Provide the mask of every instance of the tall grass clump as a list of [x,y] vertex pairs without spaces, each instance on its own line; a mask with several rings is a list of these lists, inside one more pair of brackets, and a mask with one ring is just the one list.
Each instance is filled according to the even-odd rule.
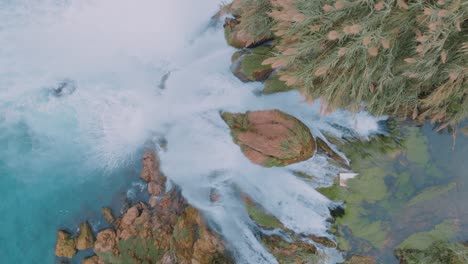
[[468,117],[468,2],[460,0],[270,0],[272,9],[268,14],[276,22],[271,26],[276,38],[276,55],[263,62],[279,69],[280,79],[300,90],[310,98],[322,98],[325,111],[340,108],[359,110],[364,107],[376,114],[393,114],[423,119],[427,118],[440,124],[442,128],[449,125],[454,126]]

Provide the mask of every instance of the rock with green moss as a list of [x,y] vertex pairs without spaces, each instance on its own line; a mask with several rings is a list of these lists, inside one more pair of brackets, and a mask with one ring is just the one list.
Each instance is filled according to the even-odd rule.
[[374,258],[369,256],[358,255],[354,255],[352,256],[343,263],[346,264],[376,264],[376,262]]
[[347,161],[330,147],[325,141],[319,138],[318,137],[316,141],[317,143],[317,152],[320,153],[321,153],[327,156],[331,159],[336,162],[340,165],[344,167],[349,168],[349,165]]
[[80,226],[80,230],[79,234],[76,239],[76,248],[79,250],[84,250],[93,247],[95,238],[93,232],[89,223],[85,221]]
[[257,224],[263,228],[268,229],[280,228],[284,228],[283,224],[275,217],[264,210],[260,205],[256,203],[248,197],[244,195],[243,198],[247,211],[251,219]]
[[238,48],[245,48],[255,46],[263,43],[272,39],[273,35],[269,32],[256,36],[244,28],[241,23],[243,18],[239,15],[236,15],[235,18],[226,18],[224,25],[224,32],[225,38],[228,44],[233,47]]
[[286,241],[281,237],[277,235],[273,235],[269,236],[262,236],[262,242],[267,249],[271,252],[280,264],[292,264],[319,263],[320,257],[317,253],[317,249],[314,245],[301,241],[297,240],[293,241]]
[[293,89],[293,87],[287,85],[284,81],[280,80],[280,76],[276,74],[272,74],[268,79],[266,79],[264,83],[263,94],[270,94],[289,91]]
[[254,163],[267,167],[280,166],[284,166],[309,159],[314,155],[315,149],[315,141],[309,129],[299,120],[294,117],[277,110],[267,110],[242,113],[231,113],[225,112],[221,114],[223,119],[231,129],[231,134],[235,143],[239,145],[244,155]]
[[73,239],[69,233],[65,231],[61,230],[57,232],[57,238],[55,250],[55,254],[57,257],[72,258],[76,253],[77,252],[75,239]]
[[428,248],[424,250],[416,249],[397,249],[395,252],[400,264],[419,264],[423,263],[438,264],[463,264],[468,263],[468,245],[461,243],[454,243],[444,242],[438,241],[440,242],[435,242]]
[[231,68],[233,74],[243,82],[254,81],[265,81],[272,72],[274,70],[268,65],[262,65],[263,61],[269,57],[271,53],[271,47],[265,46],[261,46],[250,50],[244,50],[238,51],[233,54],[232,58],[233,64]]

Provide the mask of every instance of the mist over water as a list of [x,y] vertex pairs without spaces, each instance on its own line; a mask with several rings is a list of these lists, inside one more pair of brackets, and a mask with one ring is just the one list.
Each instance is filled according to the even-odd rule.
[[[326,235],[329,201],[313,189],[318,186],[329,185],[340,169],[328,163],[325,157],[318,155],[307,161],[284,168],[264,168],[250,163],[232,141],[229,130],[220,117],[219,111],[243,112],[248,110],[279,109],[296,117],[305,123],[316,137],[325,132],[338,136],[345,135],[364,138],[379,132],[378,120],[365,113],[355,114],[339,111],[326,116],[320,116],[319,103],[306,104],[297,92],[260,96],[261,83],[244,84],[235,78],[229,70],[230,57],[234,50],[225,43],[221,26],[209,28],[211,15],[215,14],[222,1],[162,0],[125,1],[121,0],[51,1],[0,1],[0,163],[0,207],[5,214],[0,219],[0,258],[9,263],[52,263],[56,229],[71,222],[84,210],[95,211],[110,202],[115,192],[129,183],[124,175],[136,177],[141,150],[146,143],[164,138],[168,141],[168,149],[159,153],[164,173],[181,188],[189,202],[204,212],[207,218],[226,239],[240,263],[276,263],[275,259],[260,245],[255,236],[256,228],[250,220],[238,196],[239,190],[246,193],[295,232]],[[76,82],[76,90],[69,95],[56,96],[52,89],[65,78]],[[318,178],[307,183],[291,174],[291,170],[306,172]],[[220,200],[213,204],[208,197],[213,188],[220,194]],[[330,264],[341,259],[337,251],[328,250]],[[161,79],[169,75],[162,88]]]

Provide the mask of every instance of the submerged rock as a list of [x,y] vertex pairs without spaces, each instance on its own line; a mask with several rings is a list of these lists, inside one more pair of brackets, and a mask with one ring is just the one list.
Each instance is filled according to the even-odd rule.
[[92,230],[88,222],[83,222],[80,226],[80,231],[78,236],[76,239],[76,248],[79,250],[84,250],[93,247],[94,241],[94,235]]
[[355,255],[353,256],[344,262],[344,264],[376,264],[376,262],[374,258],[369,256]]
[[244,82],[253,81],[265,81],[268,77],[274,70],[268,65],[262,65],[262,62],[270,56],[272,48],[267,46],[262,46],[249,50],[240,50],[233,54],[232,59],[233,64],[231,70],[235,76]]
[[443,242],[439,241],[439,242],[434,243],[428,248],[424,250],[414,249],[399,249],[395,250],[395,254],[398,259],[400,264],[417,264],[421,263],[440,264],[462,264],[467,263],[468,259],[468,245],[463,243],[455,243]]
[[220,115],[230,128],[234,142],[240,146],[243,153],[248,158],[254,163],[267,167],[280,166],[284,166],[309,159],[314,155],[315,149],[315,141],[309,129],[299,120],[294,117],[277,110],[260,111],[248,112],[244,114],[240,113],[231,113],[225,112]]
[[308,237],[315,242],[329,248],[336,248],[336,243],[330,239],[326,237],[321,237],[313,235],[309,235]]
[[317,151],[318,153],[322,153],[329,157],[331,159],[335,161],[342,166],[346,168],[350,168],[348,162],[341,156],[337,153],[323,140],[319,138],[318,137],[316,141],[317,143]]
[[273,235],[269,236],[263,236],[262,241],[265,246],[275,257],[280,264],[287,264],[292,263],[296,264],[316,263],[320,263],[319,261],[320,257],[317,253],[317,249],[314,245],[304,242],[300,241],[288,242],[284,241],[283,238],[277,235]]
[[57,232],[57,238],[55,250],[55,255],[58,257],[72,258],[76,253],[77,252],[75,248],[76,244],[75,241],[68,232],[61,230]]
[[51,89],[54,96],[58,97],[70,95],[74,93],[77,87],[76,82],[72,80],[68,79],[63,79],[65,80],[60,81],[56,86]]

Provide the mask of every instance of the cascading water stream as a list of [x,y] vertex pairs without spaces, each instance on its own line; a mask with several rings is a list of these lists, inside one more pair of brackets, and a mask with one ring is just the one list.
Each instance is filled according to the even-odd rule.
[[[218,10],[220,2],[180,0],[142,0],[135,2],[120,0],[57,1],[47,0],[37,2],[0,0],[0,81],[0,168],[2,189],[17,185],[41,188],[35,195],[14,193],[5,190],[0,197],[11,204],[0,209],[10,212],[3,216],[0,228],[0,257],[11,263],[31,263],[38,259],[53,260],[53,244],[57,221],[63,210],[73,210],[70,199],[62,199],[59,195],[69,195],[60,190],[84,182],[88,185],[102,185],[114,180],[104,175],[123,174],[138,157],[139,151],[148,140],[158,141],[162,136],[168,141],[168,149],[160,153],[162,171],[179,186],[189,202],[204,212],[208,220],[220,231],[234,251],[239,263],[277,263],[272,255],[264,249],[255,236],[256,230],[237,195],[237,189],[246,193],[293,231],[327,236],[330,201],[315,191],[314,187],[329,185],[340,169],[328,163],[326,157],[318,155],[307,161],[284,168],[264,168],[250,163],[232,141],[228,127],[219,116],[220,111],[243,112],[248,110],[279,109],[301,119],[317,137],[324,132],[338,136],[354,136],[365,138],[379,131],[377,120],[366,113],[355,114],[339,111],[326,116],[320,116],[319,103],[305,104],[298,93],[292,92],[265,96],[258,93],[261,83],[241,83],[229,72],[230,57],[234,50],[225,43],[221,26],[210,26],[210,17]],[[36,231],[35,236],[41,237],[42,252],[20,253],[24,247],[35,247],[29,233],[18,231],[22,226],[28,226],[28,232]],[[63,79],[72,79],[77,89],[62,96],[55,95],[53,89]],[[49,218],[24,219],[24,211],[46,207]],[[306,172],[317,177],[315,181],[305,182],[292,174],[292,170]],[[101,197],[102,186],[89,189],[88,197]],[[328,250],[330,264],[341,259],[337,251]],[[214,188],[222,198],[215,204],[208,199]],[[80,195],[76,194],[73,204],[80,204]],[[57,200],[53,204],[47,203],[51,196]],[[35,189],[23,187],[17,191]],[[15,205],[20,196],[22,201]]]

